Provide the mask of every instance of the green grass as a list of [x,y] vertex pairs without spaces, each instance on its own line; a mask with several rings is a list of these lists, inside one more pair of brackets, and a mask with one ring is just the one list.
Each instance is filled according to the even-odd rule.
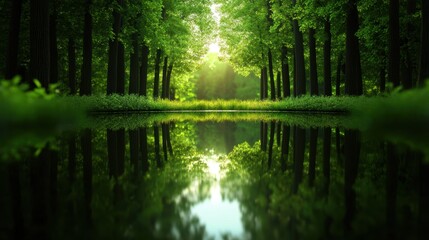
[[306,96],[298,98],[290,98],[279,101],[251,101],[229,100],[221,100],[209,101],[199,100],[184,102],[161,100],[156,101],[134,95],[118,96],[120,95],[112,95],[110,96],[96,96],[74,97],[65,97],[64,100],[76,106],[81,106],[91,113],[115,113],[138,112],[161,111],[169,112],[174,111],[279,111],[302,112],[335,113],[350,113],[369,100],[365,97],[312,97]]

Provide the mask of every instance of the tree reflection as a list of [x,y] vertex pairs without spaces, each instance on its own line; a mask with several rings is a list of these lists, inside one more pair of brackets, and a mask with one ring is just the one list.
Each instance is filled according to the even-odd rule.
[[[236,145],[228,155],[197,147],[200,142],[202,147],[207,146],[206,141],[215,138],[202,135],[201,129],[222,129],[220,135],[225,147],[238,139],[233,130],[240,126],[235,123],[210,124],[176,123],[165,122],[134,129],[87,129],[60,137],[39,149],[36,155],[30,155],[27,161],[9,163],[0,165],[4,184],[0,184],[2,211],[7,218],[1,222],[6,230],[5,238],[120,239],[205,239],[213,237],[205,220],[195,213],[195,207],[204,204],[220,212],[221,208],[211,207],[212,198],[215,193],[219,202],[227,201],[239,205],[243,236],[225,233],[225,238],[263,239],[310,238],[334,239],[355,238],[419,238],[426,235],[428,204],[428,190],[427,186],[428,166],[421,156],[392,143],[381,143],[385,148],[380,149],[380,140],[374,140],[355,130],[335,129],[334,137],[331,128],[315,128],[308,129],[279,122],[262,122],[255,135],[261,134],[261,140],[254,143],[244,142]],[[231,217],[231,212],[224,212],[225,218]]]

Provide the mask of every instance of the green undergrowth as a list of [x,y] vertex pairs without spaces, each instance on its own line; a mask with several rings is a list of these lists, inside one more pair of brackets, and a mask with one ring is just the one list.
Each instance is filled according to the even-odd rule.
[[134,95],[127,95],[125,96],[115,95],[109,96],[96,96],[74,97],[65,97],[66,100],[74,105],[83,106],[88,112],[95,113],[111,113],[134,112],[157,111],[223,111],[227,110],[232,111],[276,111],[311,112],[342,113],[348,113],[359,107],[363,102],[367,102],[369,98],[361,97],[313,97],[307,96],[296,98],[290,98],[278,101],[252,101],[230,100],[217,100],[211,101],[199,100],[183,102],[163,100],[154,101],[146,98]]
[[223,122],[227,121],[234,122],[244,121],[259,122],[281,122],[286,125],[293,125],[305,128],[316,127],[329,127],[354,128],[358,125],[349,116],[337,114],[293,114],[274,112],[189,112],[158,112],[154,113],[126,114],[104,115],[93,115],[89,117],[87,122],[82,126],[83,128],[116,129],[134,129],[142,127],[148,127],[159,124],[174,122]]

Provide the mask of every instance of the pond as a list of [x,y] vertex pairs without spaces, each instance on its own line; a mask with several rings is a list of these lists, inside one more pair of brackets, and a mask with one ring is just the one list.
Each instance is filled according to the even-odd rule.
[[355,128],[351,130],[349,121],[344,116],[323,116],[267,114],[211,113],[189,114],[148,114],[125,116],[97,116],[77,129],[56,130],[54,134],[21,134],[2,142],[0,173],[0,239],[395,239],[418,239],[427,237],[429,210],[429,168],[424,154],[404,144],[395,144]]

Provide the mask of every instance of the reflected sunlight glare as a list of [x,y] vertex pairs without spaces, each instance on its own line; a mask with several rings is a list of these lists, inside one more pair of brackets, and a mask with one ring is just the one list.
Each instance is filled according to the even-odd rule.
[[198,217],[201,224],[205,225],[205,228],[210,237],[217,239],[223,239],[223,235],[226,234],[229,236],[238,237],[242,236],[244,231],[241,219],[241,213],[239,203],[237,200],[230,200],[222,198],[221,184],[221,180],[224,174],[221,165],[224,164],[225,156],[215,154],[212,150],[209,155],[203,156],[201,160],[207,165],[207,174],[215,178],[210,187],[210,196],[201,202],[192,207],[192,214]]

